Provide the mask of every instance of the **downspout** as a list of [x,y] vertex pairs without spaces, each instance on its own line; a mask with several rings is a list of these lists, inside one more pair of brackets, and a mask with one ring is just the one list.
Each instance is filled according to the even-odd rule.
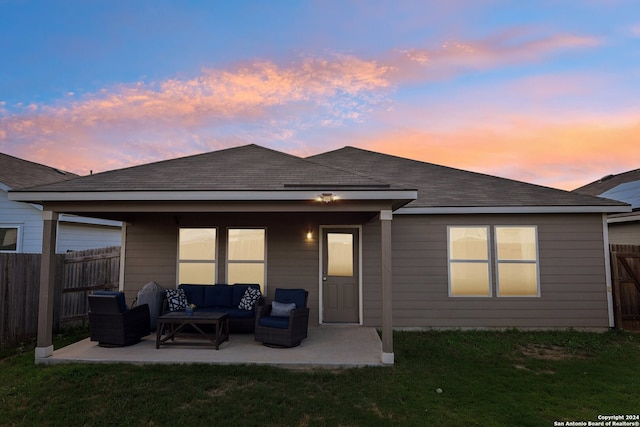
[[608,309],[609,327],[611,328],[615,327],[612,289],[611,272],[611,264],[610,249],[608,229],[607,214],[603,212],[602,217],[603,238],[604,244],[604,255],[605,267],[606,283],[607,299]]

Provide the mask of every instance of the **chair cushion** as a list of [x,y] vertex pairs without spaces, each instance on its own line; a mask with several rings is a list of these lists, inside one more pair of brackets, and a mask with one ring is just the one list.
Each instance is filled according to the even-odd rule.
[[232,301],[233,287],[228,285],[222,284],[218,284],[211,286],[203,286],[204,290],[204,300],[203,307],[232,307]]
[[194,304],[198,307],[203,307],[205,304],[205,288],[209,286],[203,285],[185,284],[181,284],[178,288],[183,290],[186,296],[187,302],[190,304]]
[[169,310],[172,311],[182,310],[186,309],[187,304],[187,300],[184,289],[167,289],[166,294]]
[[125,297],[123,292],[113,291],[96,291],[92,293],[94,294],[92,295],[104,295],[108,296],[112,295],[116,297],[118,301],[119,308],[119,312],[122,313],[126,312],[129,309],[126,305]]
[[271,317],[286,317],[288,318],[292,310],[296,308],[296,303],[281,303],[277,301],[273,301],[272,304]]
[[303,289],[287,289],[277,288],[275,291],[275,296],[274,300],[283,303],[295,303],[296,308],[301,308],[306,307],[305,299],[306,295],[306,291]]
[[275,328],[282,329],[288,329],[289,317],[281,317],[267,316],[260,318],[259,323],[260,326]]
[[244,310],[253,310],[256,302],[260,299],[261,295],[260,290],[251,287],[247,287],[242,298],[239,303],[238,308]]

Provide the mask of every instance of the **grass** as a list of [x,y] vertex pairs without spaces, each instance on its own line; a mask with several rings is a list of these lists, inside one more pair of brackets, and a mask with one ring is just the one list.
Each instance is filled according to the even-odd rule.
[[[69,425],[135,425],[158,426],[170,425],[317,426],[437,425],[442,426],[551,426],[556,421],[596,421],[599,414],[638,414],[640,389],[640,336],[616,331],[600,334],[576,332],[548,332],[431,331],[427,332],[396,332],[394,337],[396,364],[393,368],[293,371],[270,367],[197,365],[34,365],[32,344],[0,351],[0,425]],[[84,330],[56,337],[56,348],[83,337]]]

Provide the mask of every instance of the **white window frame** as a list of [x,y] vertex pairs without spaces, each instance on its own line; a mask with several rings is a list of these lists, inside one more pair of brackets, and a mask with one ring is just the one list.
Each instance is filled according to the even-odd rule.
[[0,228],[5,229],[17,229],[16,246],[16,250],[0,250],[0,253],[22,253],[22,245],[23,225],[16,223],[0,223]]
[[[539,298],[541,294],[540,289],[539,249],[538,229],[536,225],[495,225],[493,228],[493,235],[495,258],[496,296],[500,298]],[[535,260],[502,260],[499,258],[498,245],[498,234],[497,230],[500,228],[533,228],[534,233],[535,253]],[[528,265],[535,264],[536,270],[536,281],[537,291],[535,295],[500,295],[500,285],[499,268],[500,264],[524,264]]]
[[[464,225],[451,225],[447,226],[447,258],[448,280],[448,296],[452,298],[540,298],[541,294],[540,262],[539,249],[539,238],[537,225],[510,224],[489,226],[483,225],[466,224]],[[535,260],[502,260],[498,259],[498,245],[497,228],[533,228],[535,237]],[[475,260],[471,259],[459,260],[451,260],[451,251],[450,230],[453,228],[487,228],[488,260]],[[457,295],[452,293],[452,282],[451,265],[460,262],[471,263],[483,263],[487,264],[489,281],[489,295]],[[534,295],[500,295],[500,287],[499,268],[500,264],[535,264],[536,268],[537,293]]]
[[[267,239],[268,231],[266,226],[248,226],[246,227],[227,227],[226,232],[226,254],[225,261],[226,265],[225,272],[226,277],[225,279],[226,283],[233,285],[229,279],[229,264],[259,264],[263,265],[263,282],[261,291],[263,295],[267,295],[267,264],[268,254]],[[264,239],[263,243],[264,247],[263,254],[264,252],[264,260],[230,260],[229,254],[230,248],[230,243],[229,234],[231,230],[264,230]]]
[[[203,226],[201,227],[178,227],[177,250],[177,262],[176,287],[181,284],[180,281],[180,268],[182,263],[189,263],[214,264],[214,274],[212,278],[213,282],[211,285],[215,284],[217,280],[218,270],[218,261],[219,239],[220,239],[218,227]],[[215,230],[215,235],[214,260],[198,260],[182,259],[180,252],[180,229],[200,229],[204,230],[207,229],[211,229]]]
[[[448,285],[448,296],[454,298],[465,298],[469,297],[474,298],[489,298],[493,296],[493,290],[491,272],[491,247],[490,243],[491,239],[491,227],[487,225],[452,225],[447,227],[447,253]],[[473,259],[451,259],[451,244],[450,233],[452,228],[485,228],[487,236],[487,260]],[[467,294],[463,295],[453,293],[452,286],[452,277],[451,266],[456,263],[476,263],[486,265],[488,276],[488,295]]]

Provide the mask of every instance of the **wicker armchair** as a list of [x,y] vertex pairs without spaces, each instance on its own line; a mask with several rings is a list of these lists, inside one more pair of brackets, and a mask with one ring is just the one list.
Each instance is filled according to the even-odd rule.
[[88,297],[90,310],[89,317],[90,337],[91,341],[98,341],[99,346],[107,347],[128,346],[139,342],[141,338],[150,334],[150,314],[148,304],[144,304],[128,309],[125,304],[124,294],[120,292],[96,292]]
[[[295,308],[291,309],[287,317],[273,310],[274,303],[258,306],[255,325],[255,341],[260,342],[268,346],[291,347],[298,346],[303,339],[307,337],[309,314],[309,309],[307,306],[308,292],[303,289],[276,289],[274,301],[276,305],[281,304],[285,305],[290,304],[295,304]],[[274,317],[273,314],[279,314]]]

